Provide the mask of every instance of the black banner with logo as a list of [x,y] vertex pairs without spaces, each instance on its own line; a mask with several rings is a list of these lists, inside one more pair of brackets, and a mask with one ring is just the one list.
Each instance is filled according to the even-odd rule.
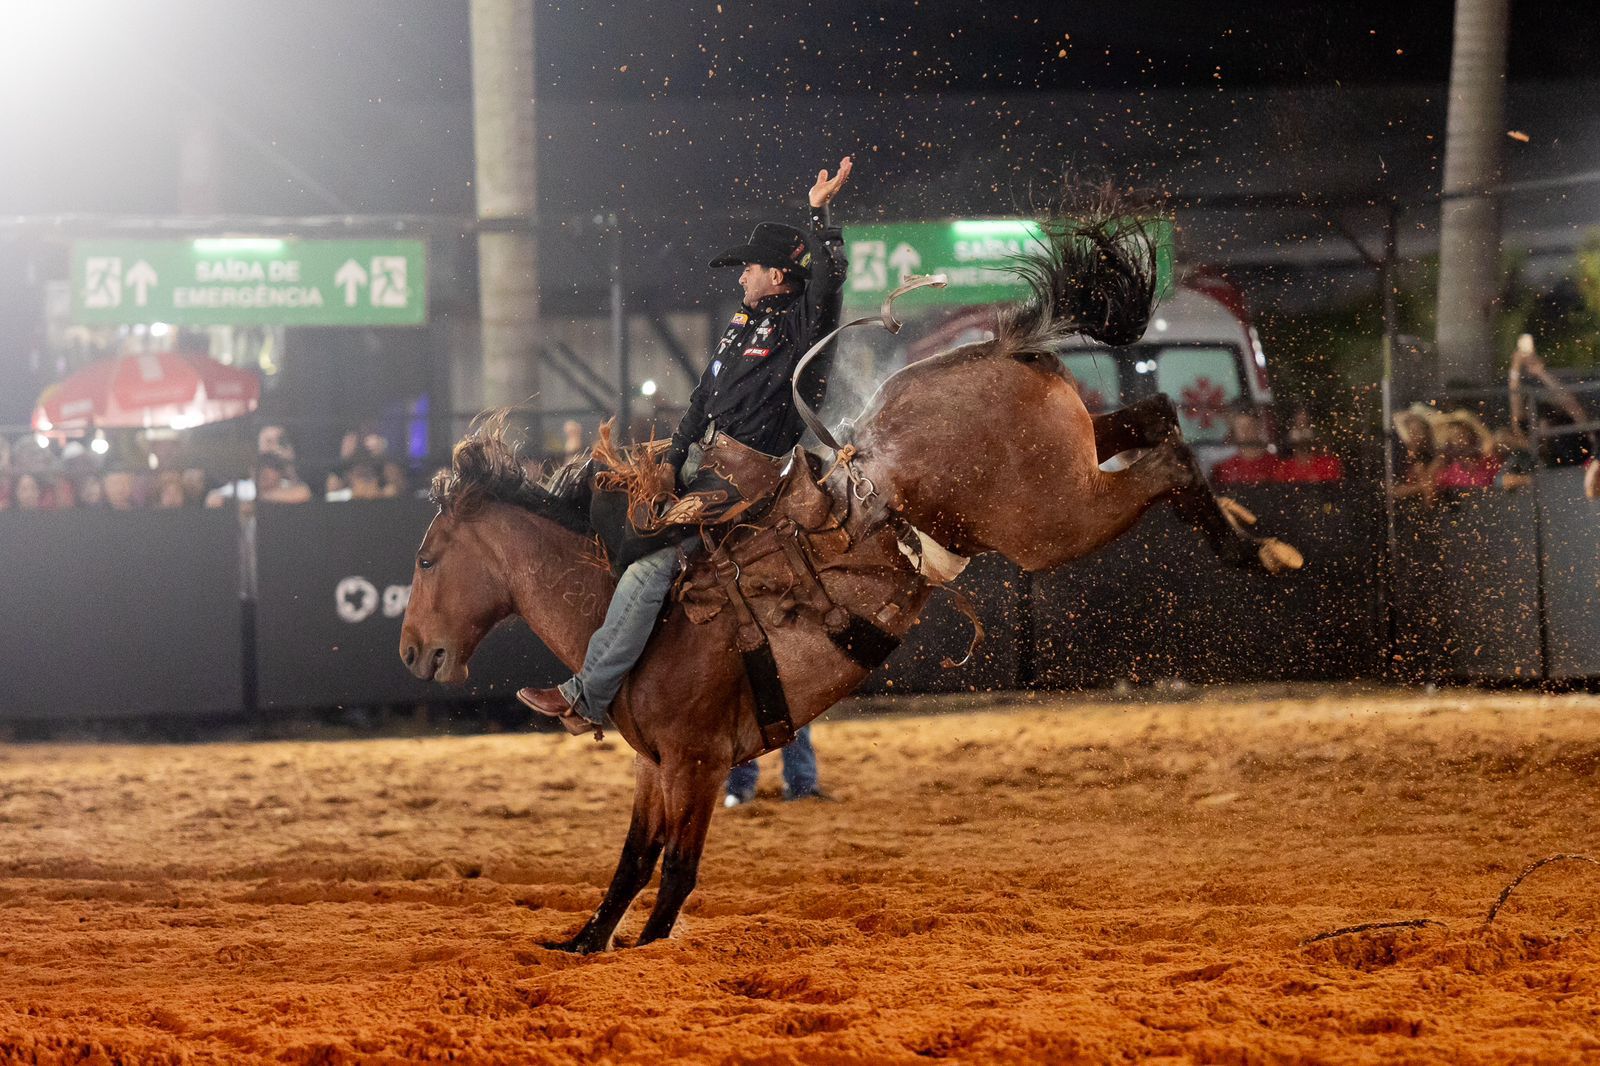
[[519,619],[504,622],[486,638],[471,661],[469,684],[457,687],[416,680],[401,662],[398,649],[402,620],[409,597],[415,554],[436,508],[415,498],[330,504],[260,505],[256,522],[257,582],[256,633],[257,704],[264,709],[407,703],[437,703],[510,696],[520,685],[549,685],[567,676],[557,661]]
[[0,719],[99,719],[129,716],[237,712],[242,704],[242,645],[238,519],[232,508],[131,511],[3,512],[0,521]]
[[1191,683],[1339,679],[1380,675],[1385,637],[1378,566],[1384,535],[1382,500],[1377,491],[1352,485],[1257,487],[1231,494],[1258,516],[1257,530],[1295,545],[1306,557],[1303,571],[1275,576],[1229,569],[1210,551],[1200,534],[1162,505],[1151,509],[1132,532],[1090,556],[1033,579],[1033,683],[1045,688],[1086,688],[1127,680],[1182,679]]

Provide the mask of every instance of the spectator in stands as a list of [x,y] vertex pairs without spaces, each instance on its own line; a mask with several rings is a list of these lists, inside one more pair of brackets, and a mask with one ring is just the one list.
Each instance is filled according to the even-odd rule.
[[1327,451],[1317,439],[1314,425],[1308,408],[1302,405],[1296,409],[1291,419],[1287,437],[1289,455],[1280,461],[1276,474],[1276,480],[1288,483],[1324,483],[1340,481],[1344,473],[1341,459]]
[[32,511],[44,509],[44,492],[37,477],[29,473],[24,473],[17,476],[12,487],[13,506],[19,511]]
[[1514,427],[1504,427],[1493,432],[1495,454],[1500,463],[1495,485],[1504,491],[1516,491],[1532,485],[1537,459],[1527,438]]
[[[1584,489],[1589,499],[1600,497],[1600,433],[1565,428],[1588,425],[1590,419],[1580,398],[1553,374],[1538,355],[1531,334],[1521,334],[1513,351],[1508,377],[1512,427],[1520,436],[1537,438],[1540,456],[1547,465],[1556,466],[1584,464],[1585,468]],[[1554,409],[1541,409],[1529,403],[1523,387],[1524,374],[1538,379]]]
[[275,454],[292,463],[296,458],[293,446],[281,425],[263,425],[258,432],[258,455]]
[[1230,425],[1230,439],[1237,449],[1232,456],[1217,463],[1212,469],[1211,480],[1218,486],[1249,486],[1273,483],[1278,480],[1280,460],[1269,449],[1261,417],[1252,411],[1239,411],[1233,415]]
[[1462,410],[1443,415],[1437,420],[1435,432],[1439,445],[1440,463],[1434,475],[1434,487],[1441,490],[1462,490],[1491,488],[1495,485],[1500,466],[1492,436],[1480,420],[1470,412]]
[[76,496],[74,486],[70,478],[58,470],[40,476],[40,484],[42,492],[41,508],[52,510],[70,510],[76,506]]
[[163,509],[175,509],[184,507],[187,502],[180,474],[174,471],[167,471],[162,473],[158,481],[156,507]]
[[[327,500],[337,500],[379,498],[366,495],[357,495],[350,481],[352,468],[357,464],[365,463],[378,477],[379,497],[394,497],[406,494],[407,478],[403,466],[388,455],[388,440],[381,435],[366,429],[346,433],[342,439],[340,451],[341,467],[339,473],[329,475]],[[370,491],[370,486],[363,486],[363,492]]]
[[198,506],[204,503],[206,492],[206,475],[203,468],[190,466],[183,469],[180,475],[180,480],[186,504]]
[[103,475],[103,486],[106,504],[111,510],[135,510],[135,482],[132,474],[125,470],[112,470]]
[[212,491],[206,498],[207,507],[222,507],[231,499],[237,499],[241,504],[252,503],[257,499],[274,503],[301,503],[309,501],[312,497],[310,489],[295,474],[293,465],[281,453],[271,452],[258,455],[256,477],[231,482]]
[[349,486],[350,498],[356,500],[370,500],[386,498],[395,495],[385,484],[375,463],[369,460],[361,460],[351,464],[347,469],[346,474]]
[[1398,445],[1395,463],[1395,483],[1392,491],[1396,498],[1420,498],[1423,503],[1431,504],[1434,492],[1434,478],[1440,463],[1434,438],[1433,426],[1427,408],[1415,407],[1394,415],[1394,438]]
[[98,475],[92,474],[88,474],[80,476],[76,483],[77,506],[81,509],[98,510],[106,508],[107,504],[103,483]]

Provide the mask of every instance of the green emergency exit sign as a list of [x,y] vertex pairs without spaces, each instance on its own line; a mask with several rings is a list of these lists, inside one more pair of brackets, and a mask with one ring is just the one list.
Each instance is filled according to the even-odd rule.
[[[947,287],[922,289],[906,297],[907,303],[975,305],[1016,300],[1028,295],[1026,283],[1012,271],[1016,257],[1041,247],[1042,231],[1038,223],[1024,219],[975,219],[951,221],[849,226],[844,231],[849,268],[845,289],[845,301],[854,307],[875,305],[907,275],[944,274],[948,279]],[[1145,223],[1155,244],[1158,296],[1171,293],[1174,261],[1173,226],[1171,220],[1159,219]]]
[[81,324],[278,325],[358,326],[422,324],[426,319],[426,245],[421,240],[300,240],[269,238],[231,237],[184,240],[86,240],[74,242],[72,260],[72,320]]

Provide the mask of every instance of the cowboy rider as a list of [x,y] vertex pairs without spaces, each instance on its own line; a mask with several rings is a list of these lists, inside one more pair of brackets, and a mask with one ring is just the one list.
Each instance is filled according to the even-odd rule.
[[[737,485],[758,479],[798,443],[805,429],[793,401],[792,382],[796,364],[813,343],[837,327],[846,267],[841,230],[830,225],[829,205],[849,178],[853,161],[846,155],[832,176],[824,168],[809,191],[810,231],[772,222],[757,224],[747,243],[727,250],[711,261],[712,268],[741,265],[742,305],[727,326],[662,460],[687,496],[708,481],[730,497],[738,496]],[[519,690],[518,699],[538,713],[559,719],[568,732],[578,736],[604,724],[608,708],[648,641],[676,571],[678,551],[675,541],[635,560],[621,575],[601,627],[591,636],[582,667],[574,677],[553,688]],[[832,355],[824,351],[813,361],[801,390],[812,409],[820,408]]]

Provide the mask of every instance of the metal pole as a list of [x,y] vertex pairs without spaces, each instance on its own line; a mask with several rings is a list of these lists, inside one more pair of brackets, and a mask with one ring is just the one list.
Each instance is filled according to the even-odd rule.
[[632,381],[630,352],[622,276],[620,224],[616,214],[606,217],[609,228],[610,272],[610,308],[614,355],[617,378],[617,431],[621,440],[631,440],[631,417]]
[[1394,414],[1393,378],[1398,329],[1394,271],[1397,249],[1398,206],[1391,202],[1385,219],[1384,252],[1379,266],[1384,328],[1382,351],[1381,407],[1383,453],[1383,479],[1386,549],[1380,582],[1386,647],[1384,671],[1392,670],[1397,643],[1397,623],[1395,607],[1395,577],[1398,566],[1398,537],[1395,502],[1395,473],[1394,452],[1396,441],[1391,437]]

